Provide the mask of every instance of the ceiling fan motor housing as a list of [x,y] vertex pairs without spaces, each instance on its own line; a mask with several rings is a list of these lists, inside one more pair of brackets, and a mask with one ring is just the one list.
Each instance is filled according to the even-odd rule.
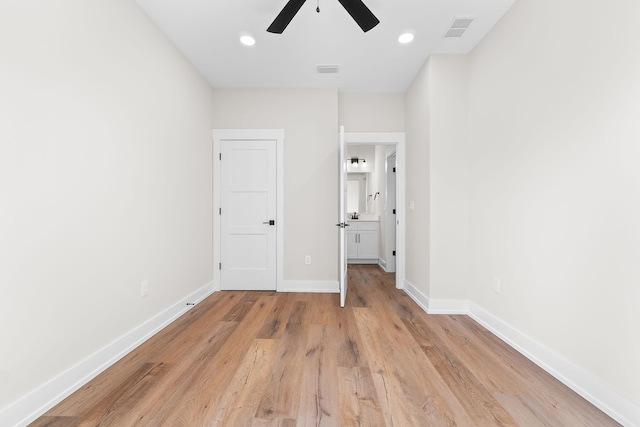
[[[338,0],[341,4],[361,28],[365,33],[373,28],[380,22],[367,6],[360,0]],[[282,10],[268,28],[267,31],[272,33],[281,34],[286,28],[298,12],[306,0],[289,0]],[[319,2],[316,8],[316,12],[320,14]]]

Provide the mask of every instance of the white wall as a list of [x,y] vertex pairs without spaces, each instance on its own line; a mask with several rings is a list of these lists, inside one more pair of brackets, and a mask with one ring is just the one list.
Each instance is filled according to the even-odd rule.
[[408,210],[407,225],[407,281],[431,300],[447,300],[464,299],[468,298],[469,268],[468,248],[469,240],[469,161],[467,135],[467,57],[460,55],[432,55],[426,62],[407,91],[406,121],[407,133],[407,203],[414,201],[414,211]]
[[467,298],[469,293],[469,147],[467,137],[467,57],[462,55],[434,55],[429,59],[430,129],[429,165],[430,201],[429,224],[430,234],[430,268],[429,275],[430,291],[429,296],[433,299],[454,299]]
[[345,132],[404,132],[404,93],[341,93],[339,96],[339,124],[345,127]]
[[[634,0],[586,3],[580,0],[519,0],[469,57],[469,133],[472,158],[470,175],[471,249],[471,299],[490,312],[590,374],[639,406],[640,402],[640,196],[640,27],[640,3]],[[493,292],[493,277],[502,279],[502,294]]]
[[[406,271],[405,276],[407,281],[428,297],[430,293],[429,285],[430,257],[430,232],[429,228],[430,216],[430,187],[429,174],[430,152],[429,147],[430,137],[429,66],[428,60],[405,93],[406,170],[406,238],[405,242],[406,252]],[[413,203],[413,210],[409,207]]]
[[[338,97],[337,90],[305,90],[215,89],[214,94],[214,128],[255,128],[259,129],[276,128],[285,130],[284,154],[284,222],[284,280],[336,281],[338,270],[338,230],[335,224],[338,220]],[[305,255],[312,256],[312,265],[305,265]]]
[[[0,409],[127,332],[212,280],[211,141],[212,93],[210,87],[134,3],[126,0],[62,1],[3,1],[0,6],[0,186]],[[140,299],[140,281],[149,280],[149,297]]]

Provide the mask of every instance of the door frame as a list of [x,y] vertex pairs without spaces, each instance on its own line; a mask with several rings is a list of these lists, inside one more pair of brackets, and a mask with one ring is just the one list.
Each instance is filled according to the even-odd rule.
[[404,289],[405,273],[405,222],[406,218],[405,205],[405,190],[406,186],[405,175],[406,170],[405,163],[405,133],[401,132],[345,132],[345,143],[348,145],[394,145],[396,150],[396,160],[397,164],[396,181],[396,244],[396,289]]
[[219,267],[221,258],[221,224],[219,212],[221,208],[221,180],[219,162],[221,150],[221,141],[272,140],[276,141],[276,219],[276,291],[283,291],[284,252],[284,129],[213,129],[212,134],[213,153],[212,160],[213,171],[212,175],[213,185],[213,265],[214,290],[221,290],[221,276]]
[[[389,172],[389,161],[391,157],[395,158],[395,166],[397,169],[397,148],[394,146],[390,146],[385,153],[385,170],[386,174],[385,181],[385,187],[386,193],[385,204],[387,211],[385,228],[386,232],[386,251],[385,255],[386,259],[385,269],[388,273],[390,266],[393,266],[393,271],[396,271],[396,260],[393,253],[396,249],[397,239],[396,237],[398,229],[397,222],[395,216],[392,211],[389,215],[389,193],[390,181],[393,181],[393,208],[397,209],[397,200],[396,193],[398,188],[396,172]],[[391,234],[391,230],[393,230],[393,234],[394,242],[393,246],[389,244],[389,238]]]

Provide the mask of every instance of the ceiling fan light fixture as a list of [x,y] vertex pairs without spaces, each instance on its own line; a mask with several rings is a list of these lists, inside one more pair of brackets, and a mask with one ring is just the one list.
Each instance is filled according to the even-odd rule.
[[401,44],[406,44],[411,43],[414,39],[415,37],[413,33],[411,32],[405,32],[399,36],[398,41]]

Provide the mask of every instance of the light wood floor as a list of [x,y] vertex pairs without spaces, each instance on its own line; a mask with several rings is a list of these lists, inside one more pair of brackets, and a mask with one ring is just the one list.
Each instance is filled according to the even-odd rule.
[[340,310],[338,295],[261,292],[217,292],[34,422],[33,426],[399,426],[610,426],[616,423],[466,316],[426,315],[404,292],[394,289],[393,276],[382,272],[377,266],[350,266],[350,291],[346,308]]

